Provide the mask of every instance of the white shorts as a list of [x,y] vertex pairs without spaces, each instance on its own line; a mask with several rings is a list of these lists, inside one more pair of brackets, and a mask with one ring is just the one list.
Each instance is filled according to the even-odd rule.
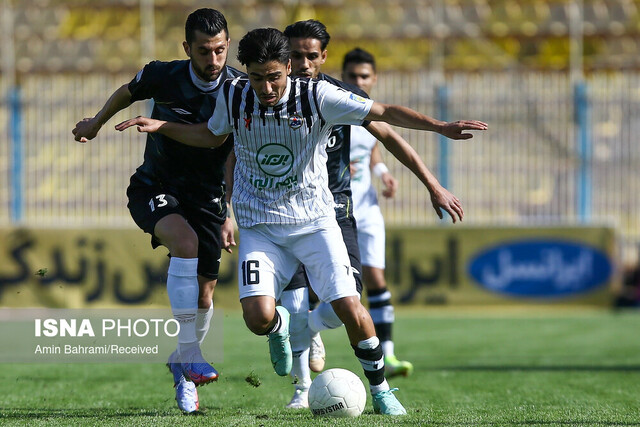
[[358,212],[356,219],[358,242],[361,258],[361,265],[377,268],[385,269],[385,228],[383,216],[378,205],[372,205],[367,208],[365,212]]
[[270,296],[277,300],[300,264],[304,264],[314,291],[322,301],[329,302],[348,296],[359,296],[350,265],[350,259],[339,227],[333,214],[302,226],[290,225],[261,224],[248,228],[239,228],[239,255],[238,278],[240,299],[252,296]]

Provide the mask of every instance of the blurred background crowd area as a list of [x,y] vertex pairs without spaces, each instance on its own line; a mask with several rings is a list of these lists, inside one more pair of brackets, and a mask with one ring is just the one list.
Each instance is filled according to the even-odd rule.
[[[640,233],[640,145],[636,143],[640,128],[640,0],[324,0],[223,0],[215,2],[195,0],[0,0],[2,19],[2,63],[0,89],[0,224],[54,227],[135,227],[127,211],[125,191],[130,175],[141,162],[145,139],[135,132],[116,133],[111,126],[122,119],[150,112],[151,103],[137,103],[115,117],[92,144],[78,145],[70,133],[77,121],[96,113],[114,90],[131,79],[147,61],[183,59],[184,19],[198,7],[213,7],[223,12],[228,20],[232,47],[229,64],[239,67],[235,57],[237,42],[249,29],[270,26],[282,29],[296,20],[315,18],[325,23],[332,38],[324,71],[339,77],[342,54],[359,45],[376,55],[380,76],[371,97],[384,102],[402,104],[444,120],[477,119],[489,123],[491,129],[468,142],[448,142],[431,133],[401,131],[445,187],[461,198],[466,211],[464,224],[486,226],[560,226],[569,224],[604,225],[615,228],[619,237],[621,259],[630,264],[637,263]],[[381,202],[388,226],[416,226],[440,224],[423,185],[387,153],[384,159],[401,184],[396,199]]]
[[16,65],[18,72],[52,72],[133,71],[149,58],[170,59],[182,56],[180,42],[184,37],[184,16],[197,7],[214,7],[223,11],[229,22],[231,37],[237,41],[251,28],[270,26],[281,29],[297,19],[315,18],[326,24],[332,37],[328,69],[336,69],[343,54],[355,44],[369,50],[377,57],[381,70],[412,70],[437,64],[445,70],[497,70],[529,68],[551,70],[568,69],[571,65],[572,41],[581,36],[584,70],[602,70],[639,69],[640,62],[640,0],[632,0],[350,0],[222,0],[217,2],[185,0],[3,0],[14,12],[13,28],[16,51],[20,52]]

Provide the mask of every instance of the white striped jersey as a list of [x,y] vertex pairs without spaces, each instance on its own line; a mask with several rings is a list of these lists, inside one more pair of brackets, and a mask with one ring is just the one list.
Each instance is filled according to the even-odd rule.
[[351,126],[351,139],[350,158],[354,171],[351,178],[351,185],[354,215],[358,222],[362,215],[366,215],[367,210],[370,206],[378,204],[376,191],[372,183],[370,166],[371,156],[371,152],[377,141],[375,137],[364,128],[360,126]]
[[287,79],[287,87],[279,103],[272,107],[263,107],[246,78],[227,80],[218,95],[215,112],[207,124],[214,136],[233,133],[237,161],[234,173],[234,185],[232,197],[233,208],[239,227],[249,227],[261,223],[301,225],[329,214],[333,215],[333,196],[329,190],[326,166],[326,145],[333,125],[342,124],[360,125],[372,106],[373,102],[326,82],[302,78]]

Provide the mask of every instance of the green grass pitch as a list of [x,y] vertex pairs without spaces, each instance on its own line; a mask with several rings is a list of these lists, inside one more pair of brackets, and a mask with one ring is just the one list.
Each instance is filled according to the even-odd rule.
[[[314,418],[308,410],[294,411],[283,409],[292,394],[291,379],[276,376],[270,367],[266,338],[253,336],[244,326],[239,312],[227,311],[224,318],[224,361],[212,361],[221,373],[219,382],[199,388],[202,413],[195,415],[181,415],[175,404],[171,377],[166,367],[158,364],[102,364],[0,365],[0,425],[139,425],[158,426],[189,425],[254,426],[352,425],[357,426],[399,425],[468,426],[640,426],[640,312],[536,310],[500,312],[478,309],[471,312],[425,310],[399,310],[395,330],[397,356],[414,362],[415,372],[411,377],[390,379],[391,386],[400,388],[397,395],[408,411],[407,417],[389,418],[373,415],[370,397],[364,414],[359,418],[342,420]],[[327,367],[344,367],[364,378],[360,367],[347,343],[344,328],[323,333],[328,352]],[[262,384],[257,389],[244,380],[253,373]]]

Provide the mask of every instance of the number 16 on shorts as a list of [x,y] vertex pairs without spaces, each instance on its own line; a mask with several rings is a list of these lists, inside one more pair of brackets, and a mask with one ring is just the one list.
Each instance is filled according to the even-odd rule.
[[259,275],[259,260],[248,260],[242,262],[242,278],[244,286],[251,285],[255,285],[259,284],[260,280]]

